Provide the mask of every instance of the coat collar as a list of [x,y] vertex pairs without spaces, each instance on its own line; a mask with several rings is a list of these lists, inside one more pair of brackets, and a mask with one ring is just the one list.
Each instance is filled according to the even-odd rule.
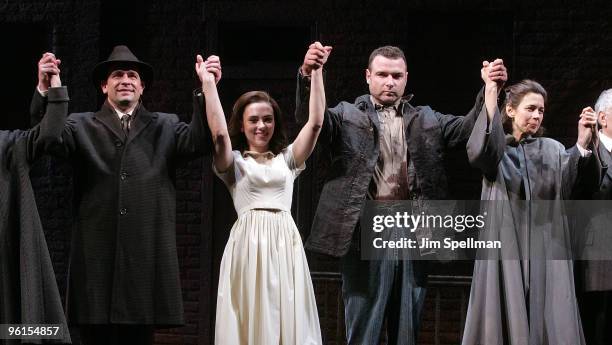
[[100,110],[94,114],[94,119],[99,121],[120,140],[123,141],[126,139],[123,131],[121,127],[120,121],[112,106],[106,100]]
[[536,141],[536,138],[532,136],[525,137],[518,141],[514,138],[514,136],[510,134],[506,134],[505,137],[506,145],[513,146],[511,147],[516,147],[521,143],[523,143],[528,144],[533,142]]
[[[378,132],[380,131],[380,125],[378,115],[376,111],[375,106],[371,100],[371,95],[366,94],[356,98],[355,102],[355,106],[360,110],[366,113]],[[402,98],[398,107],[401,112],[404,119],[404,125],[406,130],[408,130],[410,124],[414,118],[417,113],[414,108],[408,102],[413,98],[413,94],[408,94]]]
[[148,111],[141,103],[136,110],[132,124],[131,130],[129,131],[128,142],[132,141],[132,140],[142,132],[157,115]]
[[148,111],[142,104],[137,107],[133,113],[133,118],[131,124],[131,129],[127,138],[121,126],[120,121],[113,107],[106,100],[105,102],[99,111],[94,114],[94,118],[98,120],[121,141],[130,141],[138,135],[156,116]]

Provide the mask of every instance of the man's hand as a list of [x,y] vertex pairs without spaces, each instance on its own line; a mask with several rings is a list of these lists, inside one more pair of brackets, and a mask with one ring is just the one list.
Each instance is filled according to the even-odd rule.
[[61,60],[57,59],[53,53],[45,52],[38,63],[38,83],[37,88],[42,92],[48,91],[49,87],[56,87],[61,86],[61,81],[59,77],[60,70],[59,67]]
[[596,124],[597,120],[597,116],[594,110],[590,107],[587,107],[582,110],[578,124],[578,138],[577,142],[582,148],[587,149],[589,146],[593,138]]
[[[58,87],[62,86],[62,85],[60,77],[59,72],[56,74],[51,75],[50,80],[50,86],[53,87]],[[57,70],[59,71],[59,69]]]
[[222,74],[221,64],[220,59],[219,57],[215,55],[210,55],[205,62],[206,70],[214,75],[216,84],[220,81]]
[[201,82],[203,82],[208,79],[214,79],[215,83],[217,83],[220,81],[222,73],[220,60],[218,56],[212,55],[208,57],[205,62],[202,57],[199,53],[196,58],[195,70]]
[[311,44],[304,58],[303,66],[302,64],[301,68],[301,72],[303,76],[310,76],[312,70],[320,68],[326,63],[328,57],[331,52],[332,48],[331,46],[324,46],[318,41]]
[[483,66],[481,70],[481,76],[485,84],[485,88],[490,90],[495,89],[499,93],[503,87],[508,78],[506,69],[503,63],[503,60],[498,58],[493,61],[494,62],[483,61]]

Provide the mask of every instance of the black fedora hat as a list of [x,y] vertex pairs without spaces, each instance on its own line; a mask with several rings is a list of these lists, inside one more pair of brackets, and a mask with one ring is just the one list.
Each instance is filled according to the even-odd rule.
[[131,52],[127,46],[123,45],[119,45],[114,47],[111,53],[106,61],[101,62],[94,67],[92,74],[92,80],[96,88],[99,88],[101,81],[106,79],[112,70],[117,69],[133,69],[137,70],[146,87],[150,87],[154,79],[153,69],[151,65],[141,61]]

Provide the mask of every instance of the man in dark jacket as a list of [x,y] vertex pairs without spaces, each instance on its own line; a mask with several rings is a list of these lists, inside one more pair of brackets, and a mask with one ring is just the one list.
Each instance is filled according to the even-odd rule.
[[[319,142],[331,155],[330,175],[323,188],[306,247],[313,251],[341,258],[342,289],[345,306],[345,315],[348,344],[378,344],[384,320],[387,316],[388,344],[415,344],[424,300],[427,272],[419,262],[392,260],[368,261],[361,259],[355,245],[351,245],[365,200],[447,199],[447,182],[443,165],[445,148],[465,144],[483,105],[483,93],[479,94],[472,110],[464,117],[440,114],[427,106],[415,107],[408,103],[410,97],[403,97],[408,74],[404,53],[397,47],[385,46],[376,49],[371,53],[365,75],[370,93],[357,98],[354,103],[343,102],[326,111]],[[304,122],[308,113],[308,76],[313,68],[324,65],[329,49],[316,42],[310,46],[300,70],[298,85],[296,115],[298,122]],[[489,75],[492,80],[502,84],[508,78],[502,60],[495,60]]]
[[582,215],[588,214],[578,218],[584,221],[577,226],[578,235],[584,234],[585,239],[582,259],[588,259],[579,262],[578,279],[579,284],[578,290],[582,292],[579,297],[579,302],[584,332],[587,344],[610,344],[612,340],[612,234],[609,230],[612,219],[612,213],[609,208],[612,196],[612,88],[602,92],[595,105],[595,109],[587,107],[582,112],[596,112],[600,129],[597,134],[597,144],[595,148],[598,160],[594,160],[598,165],[601,174],[595,178],[588,178],[582,181],[580,193],[576,198],[581,199],[601,200],[597,202],[585,203],[587,208]]
[[[52,53],[45,53],[38,64],[40,79],[45,80],[48,103],[47,111],[39,125],[29,130],[0,130],[0,324],[53,324],[62,326],[63,337],[54,338],[56,342],[69,343],[70,339],[54,273],[29,176],[30,164],[42,155],[49,146],[58,143],[65,124],[68,107],[68,96],[66,88],[61,86],[59,75],[59,62]],[[22,344],[21,339],[5,339],[7,329],[1,329],[0,334],[0,345]],[[29,339],[30,343],[41,343],[41,339]]]
[[[194,111],[190,125],[179,121],[177,115],[149,111],[142,105],[140,98],[146,87],[151,87],[154,72],[150,65],[137,59],[126,46],[116,46],[107,60],[97,65],[93,72],[93,82],[107,97],[100,111],[70,114],[62,136],[62,143],[53,153],[69,158],[74,168],[75,214],[70,263],[67,315],[70,323],[79,325],[83,344],[152,344],[154,327],[170,327],[183,325],[183,307],[176,248],[175,227],[176,192],[173,178],[177,160],[200,157],[208,150],[209,135],[205,123],[201,97],[195,97]],[[221,74],[220,63],[217,57],[212,56],[205,62],[209,71],[219,79]],[[33,108],[44,109],[44,98],[38,97]]]

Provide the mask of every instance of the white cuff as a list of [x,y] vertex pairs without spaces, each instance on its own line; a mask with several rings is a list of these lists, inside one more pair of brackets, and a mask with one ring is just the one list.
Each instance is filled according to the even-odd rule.
[[580,153],[581,157],[590,157],[592,153],[592,151],[584,148],[579,144],[577,143],[576,145]]
[[37,85],[36,88],[36,89],[41,96],[43,97],[47,97],[48,91],[49,90],[45,91],[41,91]]

